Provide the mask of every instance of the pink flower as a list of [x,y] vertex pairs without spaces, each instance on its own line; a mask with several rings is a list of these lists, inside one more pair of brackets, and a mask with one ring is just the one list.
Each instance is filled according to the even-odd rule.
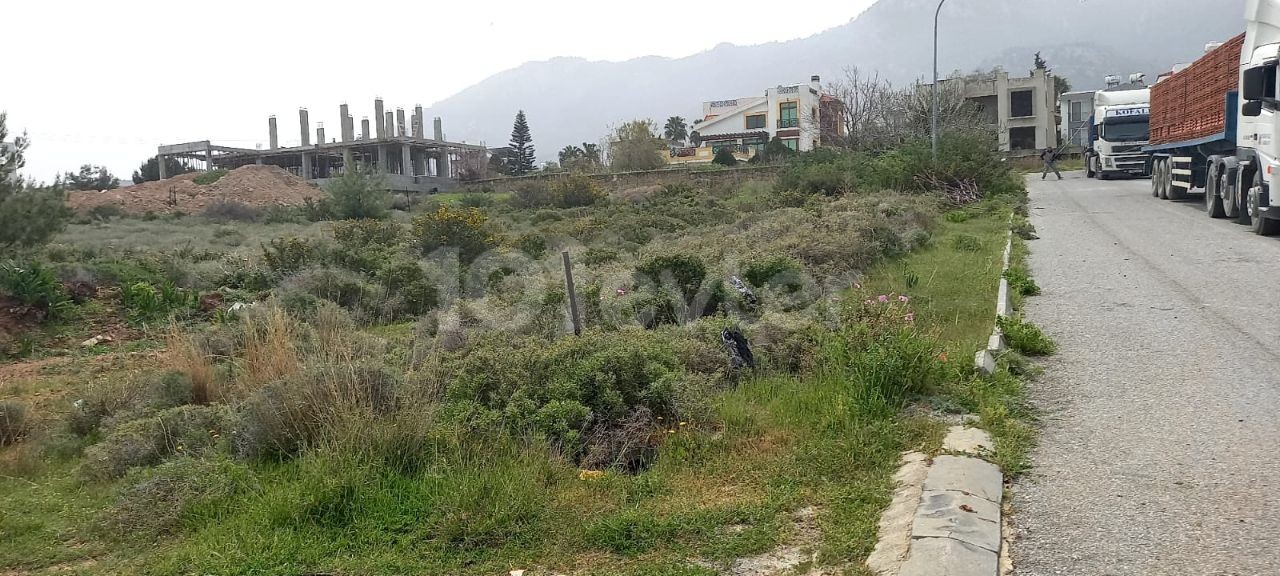
[[906,295],[902,295],[898,297],[898,300],[903,303],[909,302],[909,297],[905,296]]
[[887,295],[880,295],[877,300],[881,303],[888,303],[889,299]]
[[617,288],[616,292],[618,296],[623,296],[627,293],[626,292],[623,288]]
[[868,299],[869,300],[865,300],[864,303],[866,305],[870,305],[874,302],[872,300]]
[[914,314],[912,313],[908,313],[905,317],[904,315],[904,320],[910,323],[914,321]]

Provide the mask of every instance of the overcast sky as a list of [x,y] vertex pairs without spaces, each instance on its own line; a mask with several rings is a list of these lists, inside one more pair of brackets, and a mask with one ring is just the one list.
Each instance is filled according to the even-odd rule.
[[[327,132],[338,133],[337,105],[349,101],[355,121],[371,112],[373,96],[380,95],[392,106],[429,105],[499,72],[527,61],[570,55],[596,60],[620,60],[649,55],[683,57],[722,43],[751,44],[803,37],[846,23],[874,0],[812,0],[799,4],[745,1],[734,2],[554,0],[534,2],[528,0],[339,2],[324,0],[303,2],[228,0],[185,2],[141,0],[7,0],[3,9],[4,47],[0,61],[0,110],[8,110],[10,135],[26,130],[32,141],[24,174],[45,180],[85,163],[104,164],[124,181],[161,144],[209,139],[229,145],[251,148],[267,141],[267,116],[279,115],[281,145],[297,144],[296,109],[307,106],[313,124],[324,121]],[[708,95],[690,94],[692,102]]]

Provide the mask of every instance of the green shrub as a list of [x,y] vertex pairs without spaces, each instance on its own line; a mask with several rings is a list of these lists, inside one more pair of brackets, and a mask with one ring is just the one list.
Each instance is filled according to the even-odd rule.
[[597,247],[593,247],[586,250],[580,257],[580,261],[587,266],[595,266],[609,263],[617,261],[619,256],[617,251]]
[[555,206],[562,208],[569,208],[593,205],[606,199],[607,195],[593,179],[584,175],[571,175],[556,180],[550,187],[550,192]]
[[305,220],[312,222],[319,222],[333,220],[337,217],[334,204],[329,198],[304,198],[304,203],[300,210]]
[[721,147],[716,152],[711,163],[718,165],[728,167],[732,167],[737,165],[738,161],[730,147]]
[[800,281],[804,272],[803,266],[790,257],[784,256],[770,256],[749,261],[743,271],[743,278],[753,286],[762,287],[772,284],[784,286],[790,291],[797,291],[801,286]]
[[122,207],[112,204],[102,204],[92,207],[87,211],[87,215],[94,221],[103,222],[107,222],[113,219],[122,217],[125,213]]
[[355,219],[382,219],[388,216],[391,202],[390,195],[382,175],[364,170],[351,170],[329,181],[327,188],[329,204],[335,217],[346,220]]
[[959,234],[952,238],[951,246],[955,250],[963,252],[980,252],[983,248],[983,243],[978,237],[967,234]]
[[321,252],[317,245],[311,241],[303,238],[290,237],[272,239],[268,244],[262,246],[263,254],[263,260],[268,269],[278,274],[287,274],[295,272],[304,268],[319,260]]
[[0,446],[5,446],[17,443],[27,434],[30,424],[28,418],[26,405],[13,400],[0,401]]
[[230,172],[225,169],[216,169],[203,172],[197,175],[193,178],[193,182],[198,185],[208,185],[217,181],[228,174]]
[[0,293],[9,295],[24,305],[33,307],[43,311],[49,319],[64,315],[72,309],[73,303],[70,296],[61,283],[53,269],[35,260],[23,265],[12,263],[0,263]]
[[1000,317],[997,322],[1009,345],[1012,349],[1026,356],[1043,356],[1050,355],[1056,352],[1056,344],[1036,326],[1020,318]]
[[206,219],[216,222],[252,222],[258,220],[261,214],[258,209],[241,202],[221,199],[206,206],[200,215]]
[[136,473],[127,478],[129,486],[122,491],[116,502],[104,516],[103,523],[115,534],[123,539],[150,540],[169,535],[183,528],[184,524],[195,526],[203,525],[204,521],[217,519],[212,512],[219,504],[254,489],[256,482],[251,470],[243,464],[235,463],[224,457],[208,458],[179,458],[161,464],[152,470]]
[[388,291],[394,302],[387,312],[393,317],[382,319],[389,322],[401,316],[418,316],[438,306],[438,289],[424,271],[419,263],[411,260],[397,260],[389,263],[377,272],[376,278]]
[[544,237],[535,233],[525,233],[516,238],[513,244],[515,248],[520,250],[534,259],[540,259],[546,255],[548,247]]
[[170,370],[163,373],[149,384],[147,396],[149,396],[152,409],[163,410],[193,403],[194,399],[193,383],[191,379],[186,373],[176,370]]
[[280,205],[271,205],[264,208],[260,211],[260,221],[265,224],[296,224],[306,222],[307,220],[306,216],[299,207]]
[[647,258],[636,267],[635,271],[639,278],[647,280],[657,286],[668,285],[673,282],[680,295],[687,301],[692,301],[702,287],[706,274],[706,267],[702,260],[696,256],[688,254],[674,254]]
[[441,206],[434,212],[421,214],[413,220],[411,236],[421,255],[428,256],[440,248],[455,248],[459,250],[459,257],[464,264],[469,264],[486,251],[497,245],[497,239],[488,230],[488,217],[477,209],[454,209],[447,206]]
[[1035,296],[1041,294],[1041,289],[1024,266],[1013,266],[1004,272],[1004,276],[1008,281],[1010,288],[1014,293],[1024,296]]
[[367,248],[371,246],[380,247],[395,247],[403,241],[405,231],[402,225],[392,221],[384,220],[362,219],[364,220],[350,220],[334,223],[332,228],[335,239],[340,246],[353,249]]
[[646,552],[671,540],[680,531],[672,524],[661,520],[651,511],[635,508],[628,508],[593,521],[586,528],[587,543],[595,548],[626,556],[635,556]]
[[[316,298],[327,300],[349,310],[355,310],[370,300],[375,291],[361,276],[343,270],[330,268],[303,270],[283,282],[278,292],[281,299],[287,305],[291,303],[297,306],[288,306],[291,312],[299,312],[298,307],[308,308],[314,304]],[[311,296],[310,300],[298,297],[300,295]]]
[[199,298],[198,292],[177,287],[169,282],[162,283],[159,288],[144,282],[139,282],[121,289],[121,300],[129,314],[130,319],[135,322],[144,322],[157,320],[171,314],[178,314],[191,311],[197,306]]
[[466,193],[458,201],[459,206],[466,208],[487,208],[492,207],[495,203],[493,196],[482,193]]
[[548,184],[542,180],[532,180],[518,183],[509,202],[515,207],[527,209],[554,206],[554,197]]
[[230,413],[225,406],[182,406],[163,411],[153,416],[127,422],[118,426],[101,442],[87,449],[81,471],[87,477],[94,480],[108,480],[121,477],[131,468],[154,465],[173,455],[198,455],[217,446],[227,426]]
[[969,213],[961,210],[954,210],[946,213],[945,218],[948,222],[955,223],[962,223],[968,221],[971,217]]

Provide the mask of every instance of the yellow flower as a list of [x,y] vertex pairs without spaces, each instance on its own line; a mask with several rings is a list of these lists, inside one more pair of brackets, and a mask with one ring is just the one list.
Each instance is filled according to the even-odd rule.
[[679,421],[679,426],[686,426],[687,424],[687,422],[681,421],[680,423]]
[[583,481],[600,479],[604,476],[604,472],[597,470],[581,470],[578,476],[578,479]]

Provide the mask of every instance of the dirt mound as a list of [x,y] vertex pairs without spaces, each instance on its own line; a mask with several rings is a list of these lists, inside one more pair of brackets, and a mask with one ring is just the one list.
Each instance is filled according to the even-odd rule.
[[211,204],[222,201],[237,202],[256,207],[279,205],[301,205],[306,198],[319,196],[323,193],[319,188],[279,167],[263,165],[247,165],[231,171],[215,182],[205,185],[196,184],[194,180],[200,173],[190,173],[163,180],[145,183],[103,192],[91,191],[74,191],[69,194],[68,204],[79,213],[101,205],[115,205],[128,213],[139,214],[150,212],[159,214],[179,211],[190,214],[198,213]]

